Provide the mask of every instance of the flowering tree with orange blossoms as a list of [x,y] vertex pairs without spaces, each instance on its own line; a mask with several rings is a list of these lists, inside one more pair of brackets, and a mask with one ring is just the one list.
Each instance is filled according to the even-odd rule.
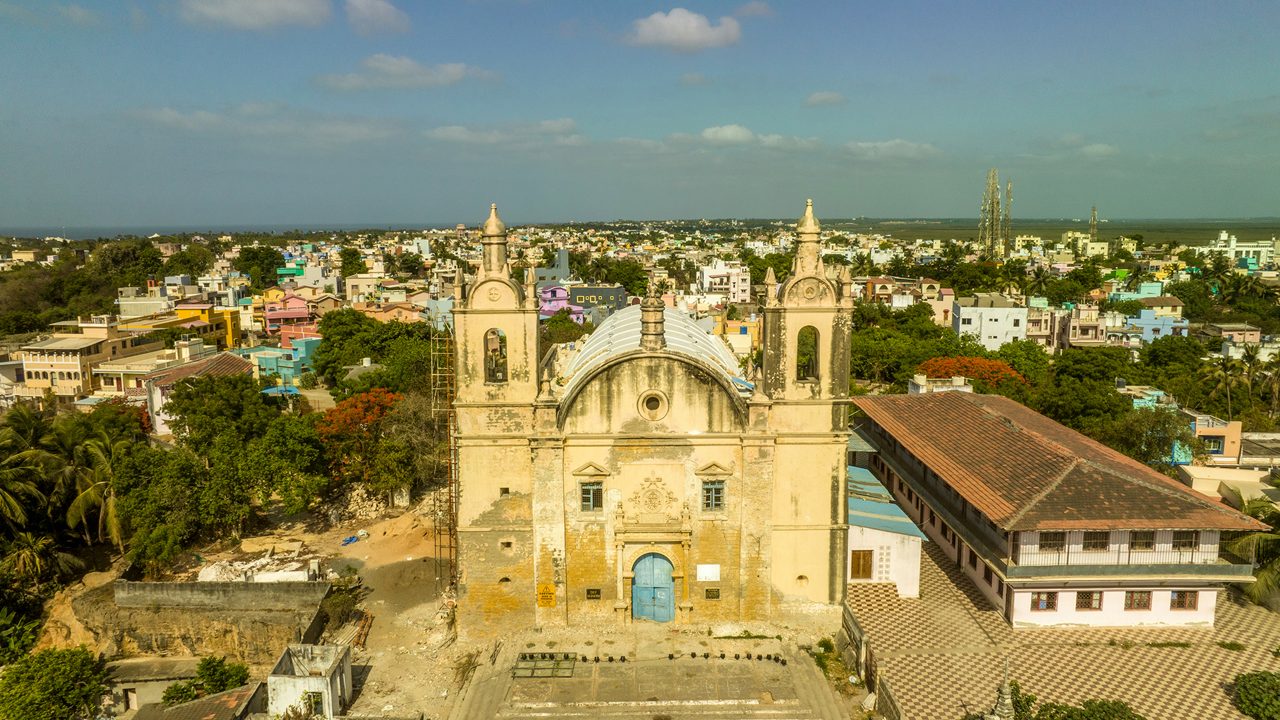
[[317,425],[317,433],[325,446],[331,469],[336,479],[344,482],[369,480],[375,464],[378,446],[382,436],[382,422],[400,398],[399,394],[383,388],[375,388],[343,400],[327,411]]
[[977,357],[936,357],[925,361],[917,367],[917,372],[932,378],[942,378],[963,376],[971,380],[977,392],[994,392],[1000,394],[1017,394],[1025,391],[1028,386],[1026,379],[1004,361]]

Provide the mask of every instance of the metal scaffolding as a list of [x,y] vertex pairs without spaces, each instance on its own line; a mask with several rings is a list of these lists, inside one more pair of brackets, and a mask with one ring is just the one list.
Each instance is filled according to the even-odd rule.
[[430,409],[436,442],[434,446],[437,457],[434,476],[431,480],[433,504],[432,510],[435,550],[437,562],[436,590],[442,593],[451,592],[457,583],[457,542],[458,456],[454,402],[456,392],[455,345],[452,327],[442,323],[432,334],[430,345]]

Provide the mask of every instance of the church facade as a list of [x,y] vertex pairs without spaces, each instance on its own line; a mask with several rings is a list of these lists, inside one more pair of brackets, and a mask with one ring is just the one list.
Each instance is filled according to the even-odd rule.
[[847,272],[829,278],[821,259],[818,224],[810,202],[797,227],[796,257],[791,275],[779,283],[771,271],[766,279],[762,362],[745,374],[723,342],[653,296],[617,312],[579,342],[538,349],[538,300],[532,272],[514,278],[507,255],[506,230],[494,207],[483,228],[483,258],[475,277],[454,297],[457,383],[459,626],[464,632],[499,632],[503,629],[604,623],[768,620],[792,604],[838,604],[844,596],[847,526],[845,522],[849,331],[854,289]]

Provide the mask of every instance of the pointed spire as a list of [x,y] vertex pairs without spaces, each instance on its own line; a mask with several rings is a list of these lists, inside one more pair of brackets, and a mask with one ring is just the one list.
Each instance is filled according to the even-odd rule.
[[766,306],[773,306],[777,304],[778,284],[773,267],[769,266],[764,280],[765,290],[765,302]]
[[490,214],[483,226],[483,235],[487,237],[490,236],[506,236],[506,227],[498,214],[496,203],[491,203],[491,209]]
[[806,203],[805,213],[797,223],[796,231],[798,237],[796,245],[796,256],[793,268],[793,277],[818,274],[820,266],[820,245],[819,241],[820,225],[813,213],[813,202],[810,198]]
[[665,347],[665,333],[664,320],[665,304],[662,299],[658,296],[656,283],[650,282],[646,296],[641,303],[641,333],[640,348],[646,350],[659,350]]
[[1012,695],[1012,688],[1009,676],[1009,659],[1007,655],[1004,660],[1004,667],[1003,678],[998,690],[997,700],[990,717],[1000,720],[1014,720],[1015,712]]
[[764,282],[767,285],[777,285],[776,275],[772,266],[768,266]]
[[492,203],[490,214],[482,229],[483,260],[482,269],[485,274],[505,274],[507,270],[507,256],[506,227],[498,215],[496,203]]
[[797,233],[802,234],[816,234],[820,232],[820,225],[813,213],[813,199],[807,199],[804,215],[799,220],[797,226]]

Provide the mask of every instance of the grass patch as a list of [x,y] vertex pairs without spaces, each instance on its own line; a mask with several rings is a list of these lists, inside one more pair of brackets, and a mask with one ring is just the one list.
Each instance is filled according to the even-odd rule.
[[1170,641],[1168,642],[1157,642],[1147,643],[1147,647],[1160,648],[1188,648],[1192,646],[1191,643],[1174,641]]
[[1119,647],[1126,650],[1135,647],[1135,643],[1133,641],[1126,639],[1118,641],[1114,639],[1110,639],[1107,644],[1112,647]]
[[1237,652],[1245,650],[1246,646],[1241,643],[1233,641],[1229,641],[1225,642],[1218,642],[1217,645],[1222,648],[1230,651]]
[[[714,639],[722,640],[737,639],[774,639],[775,636],[771,636],[759,634],[754,634],[747,630],[743,630],[741,633],[734,635],[720,635],[714,636]],[[781,636],[776,636],[779,640]]]

